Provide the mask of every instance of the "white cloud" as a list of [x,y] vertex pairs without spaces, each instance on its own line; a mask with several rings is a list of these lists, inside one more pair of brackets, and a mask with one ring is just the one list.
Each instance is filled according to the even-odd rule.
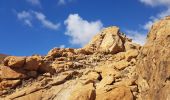
[[146,37],[147,35],[139,32],[137,31],[129,30],[124,31],[126,32],[127,37],[131,38],[133,41],[134,42],[139,44],[144,45],[146,41]]
[[44,14],[40,12],[32,11],[24,11],[17,13],[17,18],[22,21],[25,22],[23,23],[29,26],[34,26],[32,25],[33,21],[33,20],[37,20],[38,21],[46,28],[53,30],[57,30],[60,26],[60,24],[58,23],[54,23],[48,20]]
[[170,6],[170,0],[141,0],[139,1],[147,5],[154,6],[162,6],[160,5],[166,6]]
[[40,0],[28,0],[26,1],[32,4],[32,5],[36,5],[40,6],[41,5]]
[[17,15],[18,19],[23,21],[24,23],[25,24],[31,27],[32,26],[31,19],[32,21],[32,17],[31,13],[25,11],[21,11],[23,12],[17,13]]
[[151,16],[149,21],[144,24],[146,25],[143,25],[143,27],[145,30],[149,30],[154,22],[160,19],[165,17],[166,16],[170,15],[170,0],[141,0],[139,1],[145,4],[153,7],[160,6],[166,7],[166,9],[159,13],[154,16]]
[[52,22],[45,18],[47,17],[42,13],[38,12],[34,12],[37,19],[41,22],[44,27],[54,30],[57,30],[60,26],[60,24],[58,23],[54,23]]
[[59,48],[65,48],[65,45],[60,45]]
[[63,5],[67,2],[64,0],[59,0],[58,3],[59,5]]
[[65,23],[66,27],[67,30],[66,30],[65,34],[71,37],[70,43],[72,44],[79,45],[83,46],[89,42],[95,34],[99,32],[103,27],[103,23],[102,25],[101,21],[96,21],[88,22],[88,21],[83,19],[77,14],[70,14],[67,19],[66,19],[64,23]]
[[146,24],[142,27],[146,30],[149,30],[155,21],[157,21],[169,15],[170,15],[170,8],[168,8],[168,9],[164,11],[159,13],[155,16],[151,16],[149,21],[145,23]]
[[58,4],[61,5],[65,5],[67,3],[75,1],[73,0],[58,0]]

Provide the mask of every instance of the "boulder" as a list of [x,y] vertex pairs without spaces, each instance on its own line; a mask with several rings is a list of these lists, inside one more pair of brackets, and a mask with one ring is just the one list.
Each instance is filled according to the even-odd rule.
[[106,85],[110,85],[113,84],[114,80],[114,77],[112,76],[107,76],[103,78],[97,86],[97,90],[98,89],[104,88]]
[[5,58],[4,61],[4,65],[7,66],[11,67],[12,68],[18,68],[23,67],[23,66],[25,62],[25,57],[19,57],[13,56],[9,56]]
[[138,50],[142,47],[140,45],[132,42],[127,41],[127,43],[126,41],[124,45],[125,47],[126,52],[127,51],[133,49],[137,49]]
[[96,71],[101,73],[102,78],[106,77],[107,76],[118,76],[119,74],[119,72],[114,69],[115,68],[104,66],[100,66],[102,67],[98,67],[95,69]]
[[74,89],[69,98],[69,100],[95,100],[95,90],[92,83],[89,84],[81,86],[83,85],[79,85]]
[[111,27],[105,29],[100,33],[95,36],[89,44],[87,44],[84,48],[85,50],[93,53],[97,51],[100,52],[106,53],[110,53],[114,54],[125,50],[124,47],[124,41],[126,40],[126,36],[125,38],[119,31],[119,28],[115,26]]
[[26,58],[26,62],[24,66],[24,69],[31,71],[35,71],[39,69],[38,68],[41,66],[42,62],[42,57],[41,56],[33,55],[35,56],[31,56]]
[[11,69],[10,67],[4,66],[0,66],[0,78],[5,79],[22,79],[27,77],[26,72],[24,70],[20,69]]
[[124,51],[123,41],[122,40],[120,36],[119,29],[118,27],[112,27],[108,28],[103,31],[104,37],[100,46],[99,49],[101,52],[111,53],[115,54],[113,53],[117,53],[123,51]]
[[100,93],[96,95],[96,100],[134,100],[133,97],[132,92],[131,94],[130,88],[123,86],[119,86],[115,88],[113,88],[113,89],[109,91],[104,93]]
[[90,72],[86,75],[83,75],[80,79],[80,81],[84,84],[93,83],[99,79],[100,77],[100,75],[96,72]]
[[127,61],[131,61],[132,58],[136,58],[137,57],[139,53],[137,49],[133,49],[126,51],[125,58]]
[[124,69],[130,65],[130,62],[125,61],[127,60],[122,60],[117,62],[113,62],[113,64],[112,64],[115,68],[119,70],[123,70]]

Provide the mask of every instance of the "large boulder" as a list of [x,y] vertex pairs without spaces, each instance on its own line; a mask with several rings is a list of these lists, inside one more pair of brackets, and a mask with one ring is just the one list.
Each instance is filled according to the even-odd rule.
[[117,87],[116,87],[107,92],[103,93],[102,91],[102,93],[98,93],[96,96],[96,100],[133,100],[133,96],[130,90],[131,89],[125,86],[119,86]]
[[26,72],[24,70],[20,69],[11,69],[10,67],[4,66],[0,66],[0,78],[3,79],[22,79],[27,77]]
[[27,56],[26,61],[24,67],[24,69],[31,71],[35,71],[39,69],[38,68],[42,65],[42,57],[37,55],[32,56],[28,57]]
[[4,61],[4,65],[7,66],[11,67],[12,68],[18,68],[23,67],[23,66],[25,62],[25,57],[19,57],[13,56],[9,56],[5,58]]
[[93,52],[91,53],[98,51],[98,52],[109,53],[113,53],[111,54],[117,53],[123,51],[125,51],[124,42],[127,41],[128,41],[128,40],[125,35],[123,35],[120,31],[118,27],[114,26],[112,27],[110,27],[105,29],[100,33],[95,36],[90,43],[85,46],[84,48],[86,51]]
[[82,86],[84,85],[79,85],[75,88],[70,96],[69,100],[95,100],[95,90],[92,83],[86,85]]
[[152,27],[148,35],[147,42],[141,50],[140,55],[139,53],[138,59],[139,59],[137,64],[138,82],[139,91],[140,93],[139,98],[143,100],[169,100],[170,98],[170,90],[169,92],[170,86],[170,16],[169,16],[155,23]]

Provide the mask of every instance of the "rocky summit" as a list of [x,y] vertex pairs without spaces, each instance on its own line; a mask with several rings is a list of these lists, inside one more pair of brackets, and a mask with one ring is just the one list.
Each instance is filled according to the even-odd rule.
[[121,32],[119,28],[115,26],[106,28],[99,33],[86,45],[82,48],[77,49],[69,48],[55,48],[49,51],[47,55],[43,56],[39,55],[28,56],[22,57],[12,56],[8,56],[4,58],[0,65],[0,100],[170,100],[170,18],[169,16],[155,23],[152,27],[148,35],[147,40],[144,46],[141,46],[135,43],[133,43],[131,39],[127,38],[125,34]]

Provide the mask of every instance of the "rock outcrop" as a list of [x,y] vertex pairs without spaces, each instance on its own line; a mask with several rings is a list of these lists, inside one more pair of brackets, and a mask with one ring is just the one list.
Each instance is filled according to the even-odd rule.
[[126,51],[125,48],[125,42],[131,42],[131,40],[125,37],[127,36],[123,35],[123,33],[121,33],[119,28],[114,26],[112,27],[111,27],[104,29],[98,36],[98,34],[94,37],[90,43],[86,45],[83,49],[85,49],[85,51],[92,53],[96,52],[109,53],[115,54],[116,53]]
[[152,27],[148,35],[147,43],[143,46],[139,55],[138,59],[137,70],[139,78],[138,79],[138,85],[140,94],[140,98],[143,100],[169,100],[170,98],[170,85],[169,81],[170,71],[170,26],[170,17],[167,17],[155,23]]
[[139,44],[133,43],[131,39],[127,38],[126,35],[121,32],[119,28],[115,26],[107,28],[102,31],[93,38],[91,42],[84,47],[79,49],[67,48],[55,48],[49,51],[47,55],[44,56],[36,55],[26,57],[22,57],[10,56],[5,58],[3,62],[0,66],[0,99],[9,100],[170,100],[170,68],[169,64],[170,56],[170,16],[155,23],[149,33],[147,41],[145,45],[141,47]]

